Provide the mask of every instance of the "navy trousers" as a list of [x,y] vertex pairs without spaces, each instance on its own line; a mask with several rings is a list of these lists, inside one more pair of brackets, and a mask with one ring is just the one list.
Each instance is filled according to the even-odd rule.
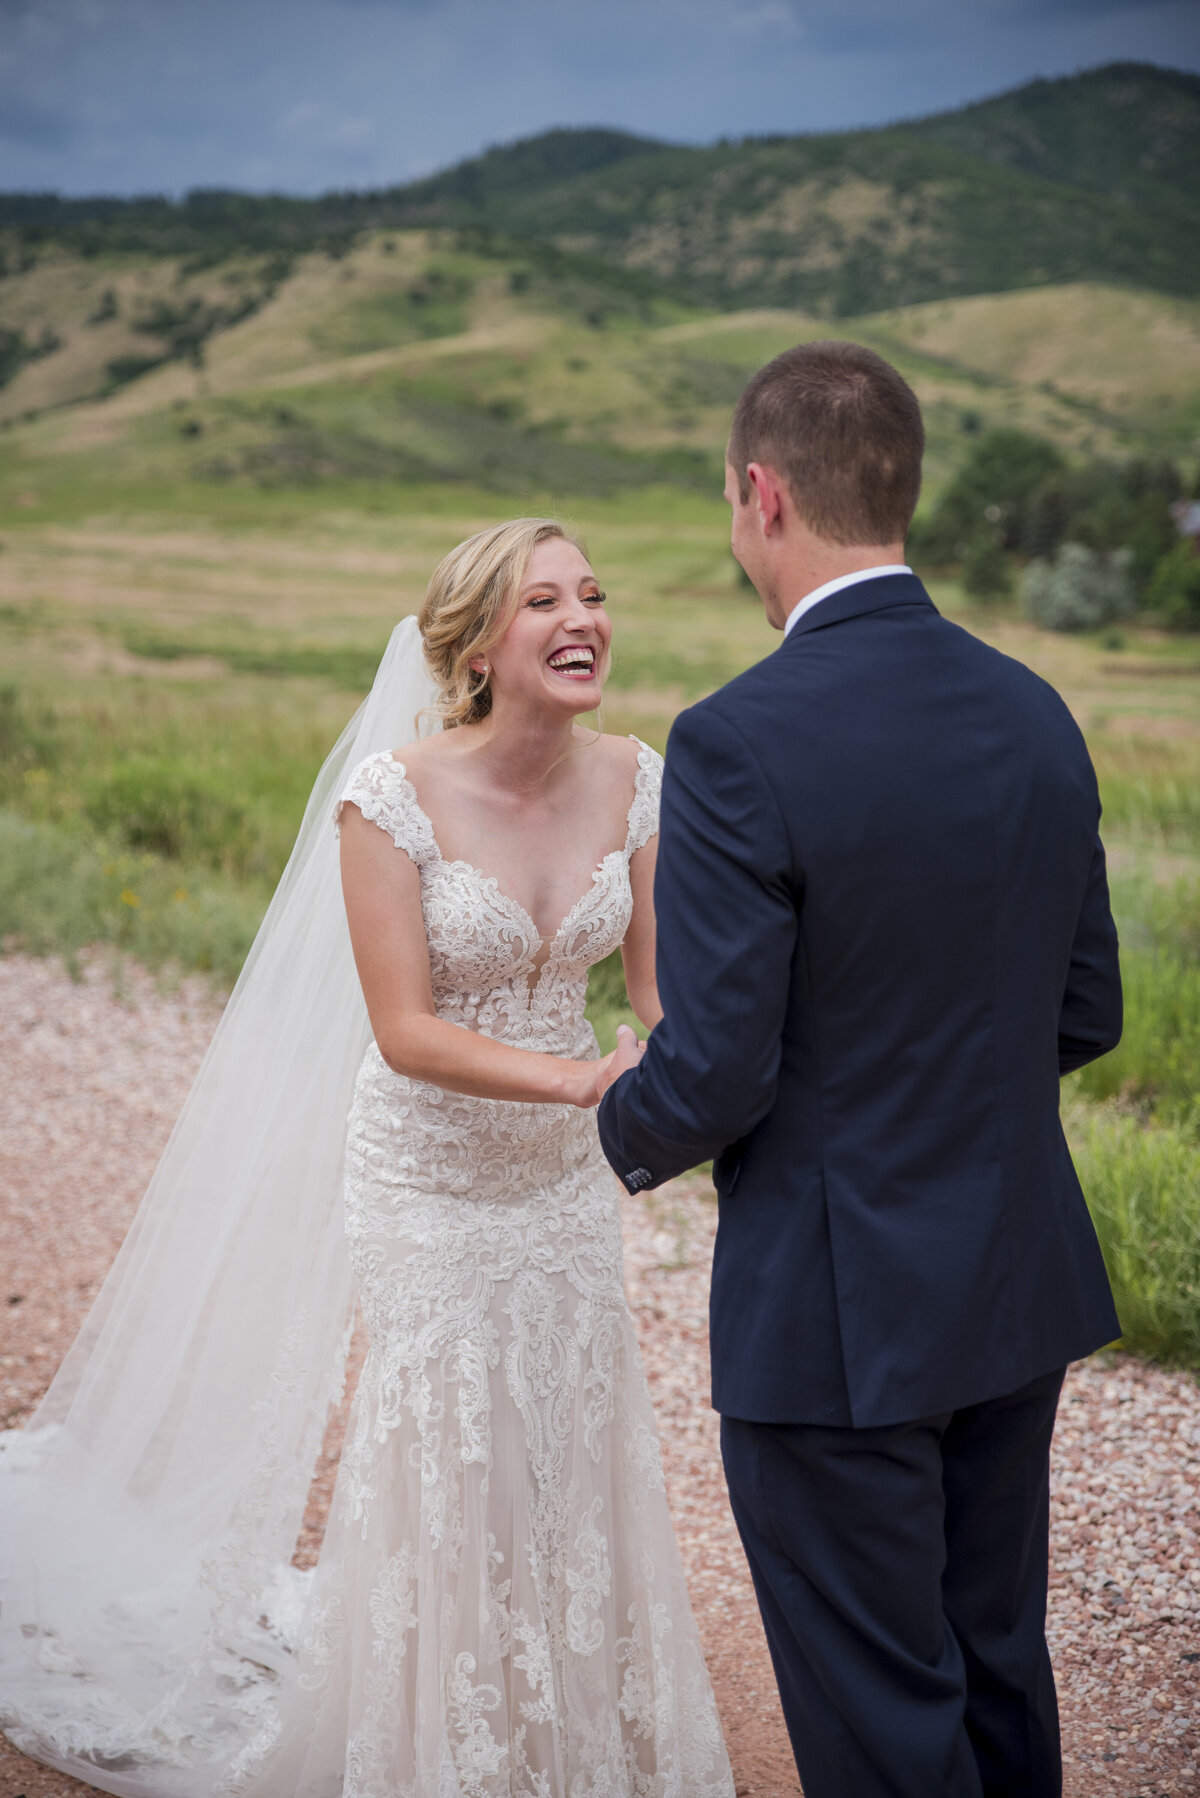
[[1002,1398],[899,1426],[864,1429],[722,1420],[722,1451],[732,1505],[753,1577],[805,1798],[1061,1798],[1061,1768],[1056,1694],[1044,1632],[1048,1570],[1049,1450],[1063,1373],[1060,1369]]

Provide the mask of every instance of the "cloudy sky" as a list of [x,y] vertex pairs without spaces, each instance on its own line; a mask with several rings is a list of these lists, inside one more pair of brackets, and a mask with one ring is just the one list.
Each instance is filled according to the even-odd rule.
[[874,124],[954,106],[1030,79],[1129,58],[1200,71],[1200,7],[1195,0],[0,0],[0,189],[92,193],[179,192],[201,184],[310,193],[336,187],[390,184],[432,171],[488,146],[556,125],[605,123],[678,141]]

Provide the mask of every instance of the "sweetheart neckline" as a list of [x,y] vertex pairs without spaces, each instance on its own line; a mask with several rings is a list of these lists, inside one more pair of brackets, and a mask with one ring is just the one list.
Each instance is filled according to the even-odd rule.
[[[462,870],[472,875],[502,907],[517,915],[522,924],[529,927],[529,941],[537,947],[521,958],[537,976],[529,985],[530,998],[540,987],[542,975],[555,958],[555,950],[577,914],[592,897],[609,863],[615,858],[624,858],[628,865],[633,812],[642,791],[643,775],[650,764],[642,759],[654,752],[641,740],[631,733],[629,739],[639,745],[634,791],[626,814],[626,839],[624,845],[606,853],[595,865],[588,886],[572,904],[551,936],[543,936],[529,911],[502,887],[497,876],[489,874],[463,858],[446,858],[437,839],[432,820],[420,802],[404,763],[390,749],[384,752],[407,791],[412,805],[423,821],[439,865],[444,868]],[[548,944],[548,952],[544,961],[538,964],[537,953]]]

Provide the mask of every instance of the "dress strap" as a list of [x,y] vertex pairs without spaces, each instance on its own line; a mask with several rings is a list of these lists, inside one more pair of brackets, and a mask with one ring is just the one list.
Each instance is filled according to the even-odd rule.
[[365,817],[385,830],[418,867],[439,855],[432,825],[418,803],[412,785],[407,779],[404,765],[395,759],[390,750],[371,755],[357,766],[336,804],[334,815],[335,828],[340,832],[341,811],[347,802],[356,805]]
[[630,738],[639,744],[638,766],[633,796],[627,816],[627,833],[625,852],[627,858],[647,843],[658,831],[663,767],[663,757],[635,736]]

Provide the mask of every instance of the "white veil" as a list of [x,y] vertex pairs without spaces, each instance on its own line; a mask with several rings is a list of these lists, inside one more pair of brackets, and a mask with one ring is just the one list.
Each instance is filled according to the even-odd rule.
[[412,740],[434,695],[413,617],[395,628],[370,694],[339,738],[317,779],[287,868],[130,1231],[81,1333],[28,1428],[0,1437],[0,1726],[20,1749],[101,1789],[135,1798],[225,1791],[239,1755],[269,1724],[273,1685],[287,1662],[304,1580],[289,1567],[331,1403],[339,1396],[353,1300],[339,1204],[346,1114],[369,1029],[346,930],[332,812],[353,768],[367,754]]

